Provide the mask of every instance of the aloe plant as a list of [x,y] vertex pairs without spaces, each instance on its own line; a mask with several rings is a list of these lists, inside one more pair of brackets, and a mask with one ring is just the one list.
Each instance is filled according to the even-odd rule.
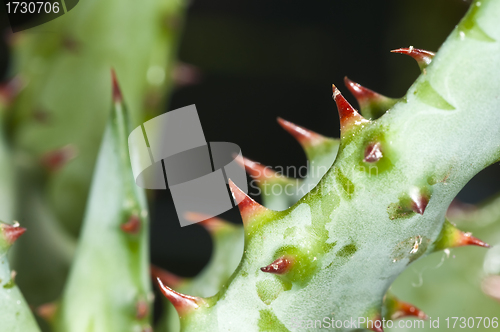
[[[350,105],[334,85],[333,94],[341,119],[341,139],[339,152],[332,166],[316,187],[286,211],[273,211],[258,204],[232,184],[233,195],[239,203],[245,230],[245,244],[243,258],[231,278],[216,295],[206,298],[183,296],[159,282],[164,295],[172,301],[179,314],[183,331],[224,331],[236,327],[249,331],[288,331],[297,327],[295,323],[327,318],[344,321],[354,317],[370,317],[374,320],[381,320],[384,295],[394,279],[413,261],[436,251],[469,244],[489,247],[485,243],[459,230],[445,219],[446,209],[457,193],[478,171],[499,160],[498,142],[500,134],[496,126],[498,105],[495,101],[499,83],[495,74],[499,69],[497,40],[500,36],[496,18],[500,13],[500,3],[493,1],[475,1],[468,13],[443,45],[437,55],[412,48],[398,51],[410,54],[418,60],[423,72],[404,97],[377,119],[368,121]],[[476,74],[470,75],[456,68],[466,68]],[[463,133],[469,133],[471,139],[463,140]],[[371,165],[376,171],[375,175],[369,171]]]
[[[341,139],[328,138],[279,118],[278,123],[298,140],[307,154],[309,169],[306,179],[291,179],[249,159],[239,160],[262,189],[263,206],[229,183],[244,223],[235,226],[214,217],[202,222],[214,239],[214,256],[200,276],[187,281],[152,266],[151,271],[166,299],[170,301],[155,331],[292,331],[315,326],[317,320],[355,321],[355,325],[338,330],[372,329],[382,331],[382,321],[409,316],[424,319],[428,316],[413,305],[399,300],[394,294],[411,297],[396,286],[389,290],[398,275],[406,273],[430,254],[468,245],[489,248],[488,244],[454,226],[463,218],[484,219],[491,207],[446,218],[446,212],[454,197],[475,174],[500,159],[500,142],[498,94],[500,90],[499,26],[500,2],[493,0],[474,1],[469,11],[436,54],[411,47],[393,51],[413,56],[423,72],[402,99],[387,98],[346,78],[345,82],[360,104],[360,114],[347,101],[335,85],[332,94],[340,115]],[[168,15],[167,23],[183,9],[181,3],[148,1],[139,12],[128,2],[88,0],[80,12],[74,10],[45,27],[58,29],[58,33],[38,40],[31,35],[20,36],[15,45],[20,78],[27,84],[18,96],[7,96],[0,106],[7,133],[0,139],[0,196],[3,200],[0,218],[9,222],[19,217],[29,232],[17,242],[15,260],[20,272],[18,278],[9,268],[5,252],[24,230],[17,225],[0,224],[0,322],[11,331],[39,331],[34,319],[16,284],[17,280],[36,305],[47,299],[57,301],[39,308],[38,313],[48,319],[53,331],[152,331],[152,318],[147,205],[144,192],[134,184],[126,138],[133,127],[154,113],[148,101],[160,100],[168,87],[176,34],[172,25],[166,31],[157,23]],[[139,51],[122,54],[123,45],[113,42],[120,29],[131,29],[127,37],[148,35]],[[486,256],[484,291],[494,299],[498,271],[493,269],[497,248]],[[111,30],[92,40],[100,26],[87,26],[84,21],[93,14],[100,24],[110,23]],[[474,233],[482,238],[498,232],[498,223],[491,222],[492,227]],[[102,132],[103,136],[87,199],[88,182]],[[81,121],[67,122],[67,107],[73,106]],[[111,62],[116,67],[122,88],[121,92],[115,75],[107,79]],[[75,238],[85,203],[86,209],[78,245]],[[63,288],[67,270],[71,270],[60,299],[55,297]],[[67,82],[73,77],[83,80],[68,86]],[[78,152],[79,163],[68,162]],[[123,17],[145,25],[130,24]],[[277,194],[271,187],[285,188]],[[30,230],[39,237],[29,239]],[[426,262],[442,257],[434,254]],[[48,287],[37,294],[42,283]],[[93,122],[92,128],[80,124]]]
[[[2,328],[7,331],[18,331],[35,332],[40,331],[36,323],[33,315],[15,282],[16,272],[10,268],[8,257],[8,251],[14,243],[26,230],[17,223],[11,224],[0,221],[0,320]],[[14,165],[12,161],[11,154],[2,125],[4,121],[6,109],[12,98],[17,92],[16,82],[14,81],[10,84],[2,87],[0,95],[0,168],[2,171],[0,177],[0,195],[2,202],[0,206],[0,220],[13,220],[16,202],[16,191],[14,177]]]
[[[12,265],[19,273],[18,282],[26,292],[29,302],[34,305],[56,300],[61,294],[73,256],[81,227],[91,180],[99,146],[106,123],[110,100],[110,67],[118,71],[130,110],[130,120],[134,126],[158,113],[173,85],[172,73],[176,63],[177,43],[183,20],[184,2],[175,0],[164,1],[150,0],[142,2],[109,0],[103,1],[81,1],[76,8],[55,20],[29,30],[17,33],[11,39],[13,73],[24,83],[24,87],[9,106],[5,121],[6,130],[19,174],[16,186],[23,200],[15,215],[28,228],[33,230],[20,240],[14,251]],[[25,210],[24,203],[32,208]]]
[[143,190],[136,186],[132,173],[128,151],[128,134],[131,130],[128,113],[124,107],[118,87],[115,82],[114,89],[114,107],[105,132],[98,159],[81,237],[70,275],[56,319],[57,323],[56,331],[104,331],[145,330],[149,329],[151,294],[148,269],[149,252],[148,243],[148,212]]

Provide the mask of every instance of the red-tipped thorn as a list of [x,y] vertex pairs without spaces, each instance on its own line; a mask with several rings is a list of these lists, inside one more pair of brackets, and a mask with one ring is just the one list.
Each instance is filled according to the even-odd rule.
[[248,225],[251,220],[255,215],[259,214],[264,213],[269,210],[264,207],[255,201],[246,194],[229,179],[229,185],[235,201],[237,202],[244,225]]
[[412,201],[411,204],[411,209],[415,212],[419,214],[423,215],[427,206],[429,202],[429,197],[421,192],[418,188],[413,188],[410,192],[410,197]]
[[317,133],[288,121],[278,117],[277,120],[280,126],[293,136],[301,145],[305,149],[322,144],[327,140],[327,138]]
[[453,224],[447,220],[445,220],[441,233],[438,239],[435,244],[435,250],[441,250],[451,248],[459,247],[469,245],[473,245],[488,248],[490,247],[490,245],[472,236],[471,233],[466,233],[460,230]]
[[391,319],[395,320],[395,319],[407,317],[415,317],[424,320],[428,319],[428,316],[422,311],[416,307],[408,303],[398,300],[396,300],[396,304],[394,310],[394,311],[391,315]]
[[36,314],[48,322],[51,322],[55,316],[56,313],[58,309],[58,304],[54,302],[50,302],[50,303],[43,304],[36,308]]
[[340,121],[341,127],[341,131],[343,132],[353,125],[357,125],[368,122],[368,120],[364,119],[350,104],[343,96],[340,92],[335,85],[332,84],[333,95],[332,96],[337,105]]
[[141,320],[147,317],[149,313],[149,306],[146,300],[139,300],[136,304],[136,318],[139,320]]
[[0,85],[0,103],[6,105],[10,105],[14,99],[19,93],[26,85],[26,83],[21,76],[17,75],[6,83]]
[[77,149],[73,145],[69,144],[64,147],[47,152],[41,156],[41,162],[49,171],[54,172],[58,171],[70,161],[77,156]]
[[117,78],[116,73],[114,69],[111,69],[112,85],[112,94],[113,102],[118,103],[122,102],[123,101],[123,97],[121,91]]
[[383,156],[379,142],[375,142],[377,143],[370,143],[365,150],[364,158],[363,161],[369,163],[374,163],[380,160]]
[[375,332],[384,332],[383,325],[383,323],[381,319],[380,315],[377,315],[373,320],[373,326],[370,326],[368,329]]
[[269,180],[269,179],[278,177],[280,176],[269,167],[253,161],[244,157],[240,158],[236,158],[236,160],[240,165],[246,169],[247,173],[251,175],[254,179],[262,181]]
[[368,106],[370,103],[380,101],[388,98],[384,96],[379,94],[374,91],[363,86],[351,80],[348,77],[344,77],[344,82],[347,87],[358,102],[361,108]]
[[170,287],[176,288],[182,284],[185,280],[185,279],[174,274],[168,271],[153,265],[150,266],[150,271],[151,275],[154,279],[158,279],[158,278],[166,285]]
[[138,234],[140,230],[141,226],[141,222],[139,216],[138,216],[134,214],[129,217],[128,221],[120,226],[120,227],[125,233],[132,234]]
[[13,225],[5,224],[0,224],[0,232],[3,233],[5,239],[9,245],[12,245],[26,230],[26,228],[22,227],[20,227],[18,223],[17,223]]
[[294,262],[294,259],[288,256],[284,256],[277,259],[272,263],[265,267],[262,267],[261,270],[263,272],[275,274],[280,275],[287,273],[292,267]]
[[78,41],[75,37],[67,35],[68,36],[64,36],[62,40],[62,44],[63,48],[64,48],[70,52],[74,53],[78,53],[80,51],[81,47],[81,42]]
[[166,298],[171,302],[181,317],[190,312],[199,308],[200,306],[205,304],[205,302],[202,298],[185,295],[177,292],[168,287],[163,284],[160,278],[156,278],[161,291]]
[[419,66],[422,70],[426,68],[432,61],[432,60],[435,55],[435,53],[428,51],[420,49],[417,49],[412,46],[408,47],[410,48],[401,48],[390,51],[393,53],[396,53],[408,55],[414,58],[417,62]]
[[465,233],[461,232],[461,233],[460,237],[456,246],[460,246],[473,245],[482,247],[486,248],[490,248],[490,245],[473,236],[469,232]]
[[229,222],[219,218],[215,217],[211,217],[200,213],[192,212],[188,212],[184,214],[185,219],[189,221],[196,222],[205,228],[209,233],[214,234],[218,232],[219,230],[228,226]]
[[199,68],[190,64],[179,62],[174,66],[172,73],[172,78],[174,83],[178,86],[182,87],[197,84],[201,81],[202,74]]

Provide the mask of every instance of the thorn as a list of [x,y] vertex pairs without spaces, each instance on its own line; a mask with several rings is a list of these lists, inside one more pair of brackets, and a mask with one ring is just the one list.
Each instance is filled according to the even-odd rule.
[[150,265],[150,272],[151,276],[155,279],[159,279],[165,284],[170,287],[176,288],[180,286],[181,284],[185,282],[185,279],[170,272],[166,270],[153,265]]
[[132,234],[138,234],[140,230],[141,226],[141,222],[139,217],[135,214],[134,214],[129,217],[128,221],[120,226],[120,227],[125,233]]
[[42,165],[50,171],[55,172],[59,170],[64,166],[71,160],[77,156],[77,150],[74,145],[70,144],[62,147],[48,152],[42,155],[41,160]]
[[26,86],[27,83],[19,74],[11,79],[4,83],[0,85],[0,103],[6,106],[10,105],[17,96],[22,89]]
[[[383,323],[381,319],[380,315],[377,315],[373,320],[373,326],[370,328],[369,329],[375,332],[384,332],[383,325]],[[376,326],[379,325],[378,327]]]
[[268,211],[267,209],[255,201],[246,194],[229,179],[229,185],[235,201],[237,202],[244,225],[249,225],[250,222],[256,215],[264,213]]
[[391,50],[392,53],[396,53],[408,55],[414,58],[417,62],[421,70],[425,69],[432,61],[432,60],[435,55],[435,53],[428,51],[420,49],[417,49],[412,46],[408,47],[410,48],[401,48],[393,50]]
[[2,223],[0,225],[0,232],[4,234],[3,235],[8,245],[12,245],[26,230],[26,228],[18,226],[20,225],[17,222],[13,225]]
[[246,169],[247,173],[251,175],[254,179],[262,181],[280,177],[277,173],[273,171],[271,167],[267,166],[264,166],[261,164],[244,157],[236,158],[236,160],[240,165]]
[[79,51],[81,47],[81,44],[75,37],[66,35],[66,36],[63,37],[62,42],[62,47],[72,53],[73,53],[77,54]]
[[198,84],[201,80],[202,75],[199,68],[190,64],[184,63],[179,61],[174,67],[172,71],[172,79],[175,85],[182,87]]
[[410,190],[411,208],[415,213],[417,213],[423,215],[428,204],[430,197],[427,195],[421,192],[418,187],[414,187]]
[[212,234],[216,234],[220,229],[226,228],[231,226],[231,223],[227,221],[217,217],[212,217],[205,215],[201,213],[191,212],[186,212],[183,217],[189,221],[196,222],[205,228],[208,232]]
[[444,221],[443,227],[437,241],[435,243],[435,250],[439,250],[458,247],[469,245],[473,245],[482,247],[486,248],[490,248],[490,245],[472,236],[471,233],[467,233],[463,232],[450,222],[447,220]]
[[371,106],[371,104],[378,104],[391,101],[395,102],[395,100],[382,95],[355,82],[351,80],[347,76],[343,79],[346,86],[357,100],[359,104],[361,109],[367,108]]
[[114,102],[116,103],[120,103],[123,101],[123,97],[121,91],[117,78],[115,70],[112,67],[111,71],[112,83],[112,97]]
[[45,110],[40,108],[36,108],[33,112],[33,117],[37,122],[42,123],[48,123],[50,120],[50,113]]
[[349,103],[343,96],[340,92],[335,85],[332,84],[333,94],[333,98],[336,103],[338,110],[340,121],[341,127],[341,131],[344,132],[349,129],[352,125],[358,125],[362,123],[367,123],[368,121],[361,116]]
[[272,263],[265,267],[262,267],[261,270],[263,272],[275,274],[280,275],[287,273],[292,267],[294,262],[293,258],[288,256],[284,256],[277,259]]
[[482,241],[477,238],[472,236],[470,232],[465,233],[461,231],[461,237],[457,246],[461,246],[472,245],[478,246],[486,248],[490,248],[490,245]]
[[[338,148],[339,143],[337,139],[326,137],[319,134],[303,127],[297,125],[278,117],[277,120],[280,126],[288,132],[297,140],[304,150],[309,161],[313,161],[317,155],[324,155],[334,147]],[[290,178],[284,177],[285,180]]]
[[172,14],[168,14],[166,15],[165,15],[162,21],[162,26],[167,29],[170,30],[178,30],[183,24],[182,25],[183,20],[181,19],[180,15]]
[[318,146],[328,140],[327,138],[317,133],[288,121],[278,117],[277,120],[280,126],[293,136],[301,145],[304,149],[308,149],[310,147]]
[[149,307],[148,303],[144,300],[139,300],[136,304],[136,318],[139,320],[141,320],[147,317],[149,313]]
[[202,298],[185,295],[179,293],[164,285],[160,279],[161,278],[156,278],[161,291],[166,298],[171,302],[177,311],[180,317],[181,317],[205,304],[205,302]]
[[370,163],[374,163],[380,160],[383,156],[382,152],[380,148],[380,142],[375,142],[377,143],[370,143],[365,150],[364,158],[363,161],[366,162]]
[[43,304],[37,307],[36,310],[36,314],[48,322],[54,321],[53,320],[58,309],[58,303],[54,302],[50,302],[50,303]]
[[416,307],[410,304],[411,303],[404,302],[400,300],[394,296],[391,296],[391,303],[389,309],[390,320],[393,320],[406,317],[415,317],[424,320],[428,319],[428,316],[422,311]]

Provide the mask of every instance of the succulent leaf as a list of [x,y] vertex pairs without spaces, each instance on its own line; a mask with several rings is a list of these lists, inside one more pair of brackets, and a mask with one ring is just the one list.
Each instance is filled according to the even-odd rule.
[[[215,295],[228,281],[240,262],[243,254],[244,238],[244,231],[242,225],[235,225],[219,218],[210,218],[201,223],[211,234],[213,242],[213,252],[210,260],[207,265],[198,276],[192,279],[182,279],[166,271],[161,270],[157,268],[153,269],[152,275],[161,279],[164,284],[182,293],[205,298]],[[169,301],[164,301],[165,308],[163,317],[156,327],[154,331],[165,332],[176,332],[180,330],[180,324],[177,312]]]
[[[373,317],[376,322],[382,315],[372,308],[381,306],[383,296],[396,276],[406,269],[407,264],[432,252],[445,222],[444,215],[449,203],[473,175],[499,159],[500,130],[493,124],[500,121],[498,106],[493,97],[500,87],[500,81],[492,73],[500,70],[500,59],[494,56],[500,49],[500,43],[461,36],[457,30],[450,36],[426,70],[408,91],[405,103],[398,103],[383,117],[370,122],[361,117],[334,87],[334,98],[338,106],[341,123],[341,147],[335,162],[317,186],[288,210],[277,212],[265,210],[233,189],[244,203],[239,206],[246,224],[245,251],[242,261],[226,286],[204,306],[193,312],[183,326],[183,331],[222,331],[237,325],[246,331],[264,331],[271,325],[290,330],[294,319],[333,317],[342,320],[352,317]],[[500,13],[500,2],[481,0],[481,8],[474,3],[464,21],[473,20],[492,39],[500,39],[500,31],[495,19]],[[381,161],[386,158],[391,161],[390,167],[380,167],[376,177],[355,168],[364,162],[366,146],[376,140],[383,141]],[[297,258],[290,272],[277,276],[260,270],[285,254],[292,255]],[[469,69],[482,75],[470,76],[457,69],[460,61],[468,63]],[[462,132],[473,129],[477,140],[463,140]],[[401,207],[404,213],[388,214],[388,209]],[[489,98],[483,91],[490,91]]]
[[[109,67],[113,66],[120,74],[120,79],[130,111],[131,123],[135,125],[158,113],[173,82],[170,73],[174,70],[178,36],[180,31],[185,2],[174,0],[161,1],[147,0],[140,4],[130,0],[86,0],[79,3],[77,8],[54,20],[30,29],[30,33],[19,33],[14,44],[12,57],[15,70],[26,86],[18,98],[13,99],[9,114],[9,125],[16,148],[37,156],[70,143],[78,152],[78,162],[71,163],[48,179],[46,193],[49,207],[70,234],[76,236],[80,230],[100,140],[106,124],[110,97],[108,88],[110,82]],[[176,19],[178,24],[165,24]]]
[[[148,273],[149,260],[147,223],[149,218],[143,190],[136,186],[131,169],[128,146],[128,135],[130,131],[129,114],[122,101],[115,99],[113,107],[100,150],[81,237],[61,303],[56,319],[56,331],[130,331],[148,329],[150,316],[151,286]],[[127,232],[122,230],[125,224],[126,229],[134,230]],[[135,221],[131,228],[129,224],[131,219]]]
[[[12,246],[27,229],[16,223],[13,225],[0,221],[0,325],[2,330],[16,332],[39,332],[40,330],[28,305],[17,285],[15,280],[16,272],[11,270],[7,255],[9,250]],[[15,182],[16,174],[12,160],[12,156],[10,148],[7,143],[4,130],[5,108],[10,99],[18,91],[17,85],[12,81],[1,89],[0,98],[0,199],[2,203],[0,205],[0,220],[12,220],[15,212],[16,202],[16,197]]]

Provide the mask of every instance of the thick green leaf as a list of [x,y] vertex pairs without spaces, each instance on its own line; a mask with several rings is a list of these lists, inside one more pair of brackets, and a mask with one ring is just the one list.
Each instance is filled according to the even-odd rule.
[[[91,189],[81,237],[57,318],[56,331],[89,332],[113,332],[138,331],[150,325],[150,303],[152,299],[149,272],[148,221],[148,215],[144,192],[135,184],[130,163],[127,139],[130,131],[128,114],[121,103],[117,102],[114,106],[101,146]],[[128,233],[121,228],[129,228]]]

